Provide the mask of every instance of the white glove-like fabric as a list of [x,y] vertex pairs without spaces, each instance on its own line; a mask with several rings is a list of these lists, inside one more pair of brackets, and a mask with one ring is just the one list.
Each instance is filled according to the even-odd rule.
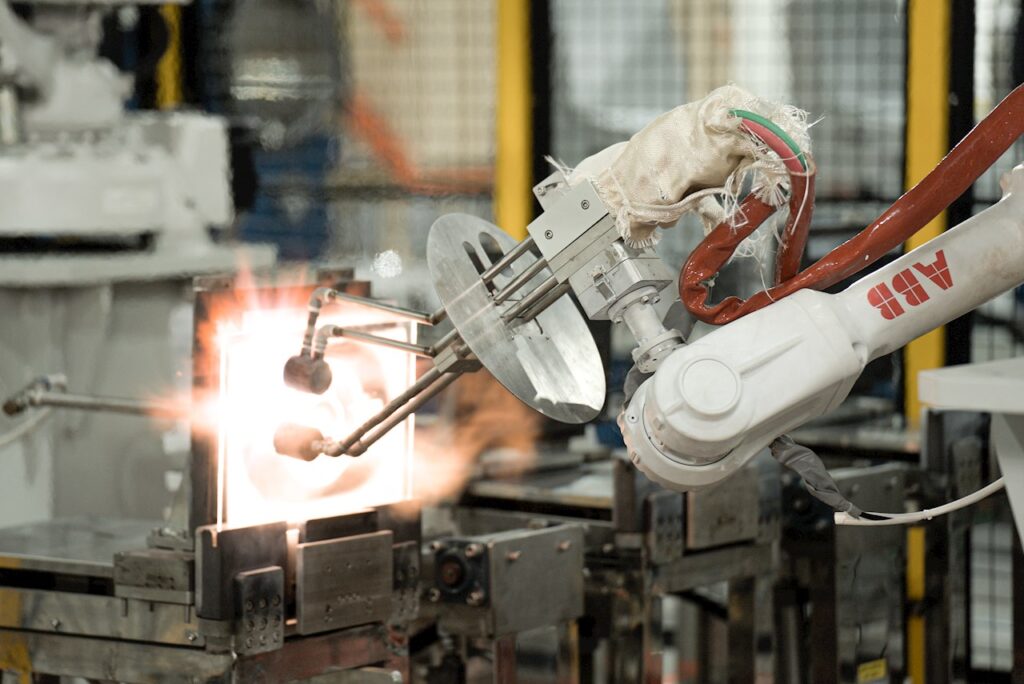
[[[770,118],[794,138],[803,150],[809,151],[806,116],[802,111],[760,99],[738,87],[729,85],[717,89],[701,100],[680,106],[658,117],[626,142],[615,144],[582,161],[567,177],[570,186],[591,179],[605,204],[613,211],[621,235],[628,244],[637,247],[652,246],[658,239],[656,228],[674,225],[687,211],[696,211],[703,217],[707,231],[730,214],[746,174],[758,172],[754,179],[755,192],[771,204],[779,206],[786,200],[781,187],[789,181],[784,164],[758,141],[739,129],[741,120],[729,112],[734,109],[748,110]],[[725,209],[713,198],[717,195],[726,195]]]

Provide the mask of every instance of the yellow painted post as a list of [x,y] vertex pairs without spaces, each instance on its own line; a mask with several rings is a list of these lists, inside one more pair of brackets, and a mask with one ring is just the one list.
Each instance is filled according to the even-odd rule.
[[497,0],[496,51],[497,75],[496,122],[496,162],[494,186],[494,214],[496,223],[513,237],[520,239],[526,236],[526,227],[531,219],[532,207],[532,116],[530,38],[530,0]]
[[[951,19],[951,0],[909,0],[907,6],[908,34],[905,186],[910,188],[925,176],[945,156],[949,146],[949,88]],[[904,407],[909,424],[913,427],[919,426],[921,407],[918,397],[918,372],[945,365],[945,330],[941,328],[925,334],[907,345],[904,352],[905,384]],[[947,228],[947,218],[945,211],[907,241],[906,250],[911,250],[942,233]]]
[[159,109],[163,110],[175,108],[183,102],[183,84],[181,24],[181,5],[167,4],[160,7],[160,14],[167,27],[168,35],[168,42],[166,50],[158,62],[156,72],[156,104]]
[[[907,0],[907,87],[905,187],[910,188],[930,172],[949,150],[949,91],[951,40],[951,0]],[[910,608],[907,621],[907,675],[911,684],[925,684],[926,644],[925,618],[917,612],[926,595],[925,576],[926,564],[925,527],[917,526],[907,530],[906,598]],[[925,334],[907,345],[904,352],[905,385],[904,408],[910,427],[920,426],[921,406],[918,397],[918,373],[924,370],[945,365],[945,331],[941,328]],[[908,239],[905,248],[910,251],[942,233],[947,227],[947,217],[945,211]]]

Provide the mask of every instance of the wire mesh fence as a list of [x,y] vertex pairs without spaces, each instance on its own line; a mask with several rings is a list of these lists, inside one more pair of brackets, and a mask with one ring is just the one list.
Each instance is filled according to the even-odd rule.
[[795,0],[791,2],[740,0],[724,3],[684,0],[644,0],[630,4],[609,0],[552,0],[551,7],[556,44],[554,66],[554,153],[570,164],[614,142],[628,138],[657,115],[680,104],[701,98],[718,85],[734,83],[764,97],[791,103],[807,111],[812,122],[814,151],[819,168],[817,194],[825,202],[893,201],[902,191],[902,152],[904,105],[904,18],[901,8],[886,0],[859,2]]
[[[1017,85],[1024,81],[1024,35],[1021,24],[1021,6],[1019,0],[976,0],[974,72],[974,110],[976,119],[982,118]],[[1012,357],[1024,353],[1024,313],[1021,306],[1024,294],[1019,287],[1015,292],[1006,294],[979,308],[974,318],[971,337],[972,361],[982,361]],[[976,182],[974,188],[975,211],[979,211],[997,201],[1001,195],[1000,178],[1024,159],[1024,143],[1018,141],[999,161]]]

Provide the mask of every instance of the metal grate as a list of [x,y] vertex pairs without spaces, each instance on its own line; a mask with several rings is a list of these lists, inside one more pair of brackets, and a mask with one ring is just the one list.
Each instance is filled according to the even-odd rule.
[[204,0],[200,4],[204,54],[210,60],[203,88],[207,106],[226,114],[250,133],[259,188],[253,208],[242,217],[240,231],[244,239],[277,243],[285,259],[336,258],[370,271],[376,253],[393,248],[412,268],[422,261],[426,233],[436,216],[449,211],[465,211],[489,217],[495,150],[495,1],[465,2],[458,0],[351,0],[299,3],[288,0]]
[[[329,173],[331,237],[328,254],[371,270],[375,256],[390,249],[398,254],[407,270],[425,270],[426,235],[435,219],[448,212],[465,212],[491,219],[495,139],[496,58],[495,53],[496,3],[492,0],[469,3],[453,0],[426,3],[415,0],[348,0],[341,27],[348,91],[339,123],[342,149],[339,162]],[[432,305],[433,293],[389,291],[385,282],[382,291],[412,303]],[[430,281],[424,271],[418,281]]]
[[792,103],[810,112],[815,154],[819,166],[818,197],[825,202],[892,201],[901,194],[904,102],[904,20],[902,8],[888,0],[857,2],[806,0],[783,2],[756,0],[713,1],[647,0],[624,4],[615,0],[551,0],[555,51],[553,101],[555,154],[569,164],[629,136],[659,114],[685,102],[701,98],[716,86],[732,82],[765,97]]
[[[976,119],[981,119],[1020,82],[1024,81],[1024,65],[1019,57],[1015,57],[1018,41],[1020,6],[1019,0],[976,0],[975,25],[974,81],[975,85],[974,113]],[[982,206],[996,202],[1000,198],[999,177],[1024,159],[1024,143],[1019,142],[978,180],[974,187],[975,201]]]
[[1013,666],[1012,536],[1016,533],[1005,497],[1001,497],[971,512],[976,523],[971,526],[970,539],[970,666],[975,672],[1009,672]]
[[[974,110],[976,120],[983,117],[1024,78],[1024,36],[1021,32],[1020,3],[1016,0],[976,0],[974,72],[975,93]],[[971,339],[972,361],[984,361],[1011,357],[1024,353],[1024,313],[1021,306],[1024,294],[1019,287],[1015,292],[1005,294],[979,308],[973,319]],[[999,200],[1001,193],[998,179],[1024,159],[1024,142],[1019,141],[998,162],[974,184],[975,211],[979,211]]]

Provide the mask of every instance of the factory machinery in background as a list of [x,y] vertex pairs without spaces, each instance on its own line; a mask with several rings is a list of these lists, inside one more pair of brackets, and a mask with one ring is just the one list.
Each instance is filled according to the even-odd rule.
[[[574,173],[559,172],[535,189],[544,211],[519,244],[495,226],[465,214],[441,217],[430,231],[427,258],[442,309],[422,313],[374,300],[367,285],[342,272],[312,284],[233,285],[230,280],[204,282],[196,293],[189,471],[168,520],[156,522],[78,517],[0,530],[0,671],[19,682],[36,675],[77,676],[106,681],[458,681],[479,679],[481,666],[496,681],[661,681],[664,651],[683,653],[685,639],[666,645],[664,599],[679,596],[724,619],[729,656],[722,679],[746,683],[775,668],[780,681],[887,681],[903,677],[902,592],[875,589],[900,586],[901,535],[833,526],[820,504],[782,493],[780,466],[764,449],[781,434],[838,405],[866,362],[1024,280],[1021,198],[1024,168],[1012,172],[1003,202],[834,296],[815,292],[872,262],[930,219],[1017,137],[1016,92],[925,180],[860,236],[803,273],[796,272],[810,216],[814,167],[804,142],[764,115],[770,108],[742,93],[743,108],[726,106],[726,127],[711,134],[698,106],[685,107]],[[460,445],[414,431],[413,414],[461,374],[485,368],[523,402],[557,421],[584,422],[597,416],[605,401],[604,371],[585,321],[568,297],[571,292],[588,318],[624,322],[636,338],[637,383],[622,416],[626,455],[560,448],[560,459],[541,459],[512,479],[488,473],[452,484],[448,502],[419,502],[417,481],[440,478],[442,470],[421,472],[425,449],[455,455]],[[650,249],[652,226],[671,223],[705,169],[656,188],[653,198],[632,194],[642,161],[669,169],[644,153],[653,136],[672,159],[686,152],[675,132],[707,132],[709,149],[749,149],[748,160],[772,158],[785,169],[739,204],[742,219],[723,217],[678,276],[680,298],[697,318],[726,325],[688,344],[657,308],[677,280]],[[706,306],[707,284],[735,247],[783,204],[791,206],[777,260],[777,285],[747,301]],[[910,469],[889,465],[837,473],[826,481],[837,498],[875,509],[898,510],[906,499]],[[444,326],[453,327],[431,344],[419,343],[417,325]],[[782,575],[787,591],[773,612],[763,599]],[[723,186],[740,166],[717,161],[716,181]],[[35,386],[7,405],[19,411],[43,390]],[[871,543],[873,562],[854,561]],[[809,609],[813,634],[800,629]]]
[[[98,2],[74,0],[9,3],[3,0],[0,11],[0,306],[9,316],[0,333],[0,390],[7,395],[44,374],[64,374],[76,392],[152,399],[189,391],[191,280],[196,275],[265,269],[275,262],[274,249],[263,245],[237,245],[214,239],[234,223],[227,127],[223,118],[195,111],[145,111],[134,108],[132,77],[100,54],[105,29],[113,15],[126,33],[140,17],[139,3]],[[126,421],[111,415],[58,414],[44,410],[7,424],[0,435],[0,519],[11,524],[62,515],[98,514],[155,518],[163,512],[167,473],[180,473],[188,451],[188,426],[174,422]]]

